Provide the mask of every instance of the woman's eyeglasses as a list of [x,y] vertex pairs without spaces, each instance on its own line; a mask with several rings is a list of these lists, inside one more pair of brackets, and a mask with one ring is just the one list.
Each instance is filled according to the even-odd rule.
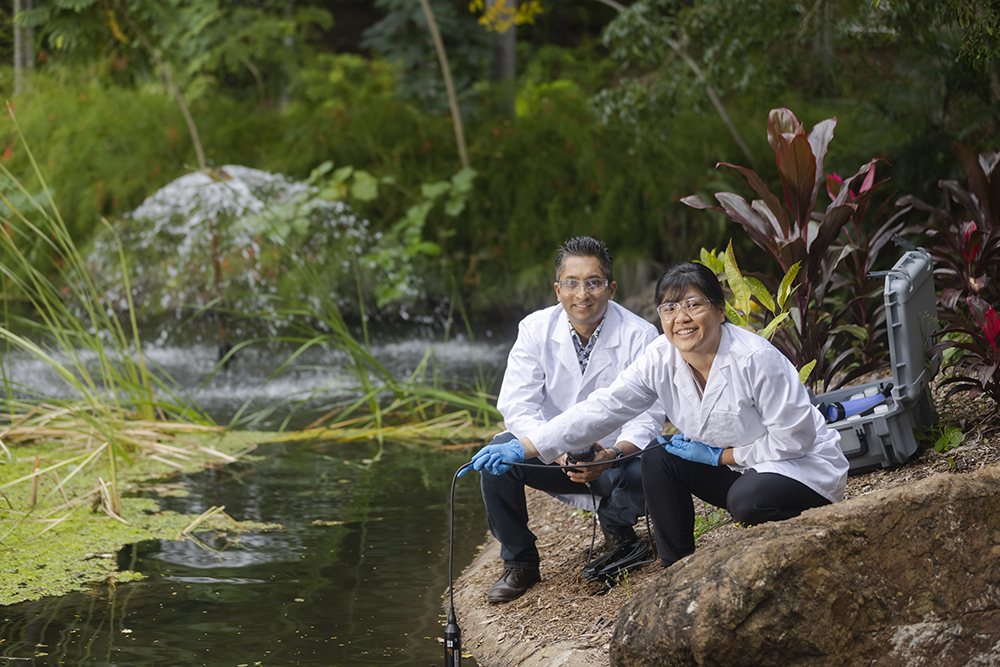
[[581,281],[577,279],[569,279],[561,280],[557,282],[561,289],[571,293],[577,292],[581,284],[587,292],[591,294],[598,294],[604,291],[608,286],[610,282],[606,279],[600,279],[592,278]]
[[682,310],[692,317],[708,310],[711,306],[711,302],[706,297],[693,297],[680,302],[663,302],[657,309],[661,318],[665,320],[671,320]]

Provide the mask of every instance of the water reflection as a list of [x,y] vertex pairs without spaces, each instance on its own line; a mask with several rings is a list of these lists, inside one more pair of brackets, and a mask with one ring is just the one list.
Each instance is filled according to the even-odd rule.
[[[447,586],[448,495],[452,473],[468,456],[468,452],[431,452],[415,447],[389,446],[379,464],[367,468],[357,462],[374,454],[374,443],[294,443],[266,446],[256,452],[262,459],[184,476],[190,496],[160,500],[166,509],[195,515],[216,504],[236,519],[282,523],[282,531],[244,535],[200,536],[205,542],[149,542],[128,547],[119,556],[121,566],[145,573],[145,581],[6,607],[0,613],[0,652],[12,665],[233,666],[432,665],[443,661],[441,594]],[[460,568],[470,562],[486,528],[476,475],[461,479],[456,494],[456,562]]]

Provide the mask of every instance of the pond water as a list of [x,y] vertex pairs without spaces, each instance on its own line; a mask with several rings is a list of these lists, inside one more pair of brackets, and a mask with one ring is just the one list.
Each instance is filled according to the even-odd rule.
[[[240,666],[433,665],[443,661],[442,594],[448,585],[449,492],[454,471],[468,459],[469,451],[432,451],[416,446],[388,445],[380,461],[366,464],[378,451],[375,443],[293,442],[260,446],[247,461],[182,476],[188,496],[161,498],[163,508],[194,515],[219,504],[235,519],[282,523],[283,531],[218,537],[208,543],[156,541],[129,546],[118,555],[120,566],[145,574],[142,582],[97,587],[86,592],[0,608],[0,665]],[[313,382],[327,381],[318,366],[281,388],[265,382],[269,366],[243,356],[229,373],[193,390],[191,395],[223,419],[247,399],[263,402]],[[461,478],[456,488],[455,573],[470,563],[487,530],[476,474]],[[509,344],[460,342],[437,346],[442,365],[452,377],[502,368]],[[196,379],[200,362],[213,357],[210,342],[177,350],[154,346],[152,353],[177,378]],[[374,346],[375,353],[399,370],[418,363],[429,343],[425,341],[387,341]]]

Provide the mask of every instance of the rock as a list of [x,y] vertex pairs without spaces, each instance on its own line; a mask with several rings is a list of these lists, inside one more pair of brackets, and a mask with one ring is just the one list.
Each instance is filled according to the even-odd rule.
[[672,566],[623,607],[611,645],[611,665],[622,667],[659,665],[792,666],[826,667],[868,665],[910,667],[1000,664],[1000,466],[994,465],[963,476],[941,475],[807,512],[795,519],[746,529],[740,539],[699,551]]

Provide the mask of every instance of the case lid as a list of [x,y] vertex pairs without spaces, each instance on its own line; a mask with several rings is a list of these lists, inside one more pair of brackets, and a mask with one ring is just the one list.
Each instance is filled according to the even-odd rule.
[[921,248],[905,252],[885,277],[884,293],[887,329],[891,363],[894,385],[893,394],[901,399],[918,400],[923,383],[928,383],[940,367],[940,355],[931,360],[927,355],[938,327],[936,297],[933,279],[933,264],[930,254]]

